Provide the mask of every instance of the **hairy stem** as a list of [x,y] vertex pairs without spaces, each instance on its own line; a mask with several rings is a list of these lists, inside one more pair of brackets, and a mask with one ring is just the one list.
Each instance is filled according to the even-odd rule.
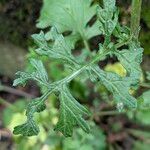
[[131,17],[131,32],[133,36],[134,40],[137,40],[139,35],[140,20],[141,8],[142,0],[132,0],[132,4]]

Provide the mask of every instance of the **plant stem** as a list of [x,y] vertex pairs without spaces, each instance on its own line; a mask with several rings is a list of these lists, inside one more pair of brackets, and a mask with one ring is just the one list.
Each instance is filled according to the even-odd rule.
[[127,132],[132,135],[141,140],[145,143],[150,143],[150,136],[148,132],[147,134],[147,130],[139,129],[134,129],[130,128],[132,129],[126,129]]
[[0,85],[0,91],[4,91],[10,93],[21,96],[31,99],[32,98],[34,98],[34,96],[25,92],[24,92],[20,90],[15,89],[8,86],[2,85]]
[[93,114],[96,116],[106,116],[117,115],[125,113],[126,112],[113,111],[100,111],[100,112]]
[[[105,48],[107,49],[103,50],[103,52],[98,54],[88,63],[84,65],[76,71],[75,71],[71,74],[66,77],[65,78],[50,84],[49,85],[49,89],[54,89],[55,92],[55,90],[54,88],[57,86],[59,86],[65,83],[68,83],[75,78],[80,74],[87,69],[87,67],[92,65],[96,63],[102,59],[107,55],[109,54],[110,50],[111,49]],[[118,45],[117,43],[115,46],[116,48],[120,48],[121,47],[129,42],[130,42],[130,38],[129,41],[127,41]]]
[[131,13],[131,34],[133,35],[133,39],[136,40],[138,39],[139,33],[140,20],[141,8],[142,0],[132,0],[132,6],[131,10],[132,8]]
[[150,83],[142,83],[139,85],[146,88],[150,88]]
[[83,40],[85,48],[90,52],[91,51],[88,43],[86,39],[84,38]]

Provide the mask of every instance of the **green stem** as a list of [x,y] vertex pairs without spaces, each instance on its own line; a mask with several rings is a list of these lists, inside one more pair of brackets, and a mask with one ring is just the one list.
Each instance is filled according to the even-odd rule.
[[139,85],[146,88],[150,88],[150,83],[142,83]]
[[90,52],[91,51],[89,45],[89,44],[85,38],[83,40],[85,48]]
[[[65,78],[50,84],[49,83],[49,88],[52,89],[56,90],[58,89],[54,89],[54,88],[58,86],[59,87],[65,83],[69,83],[71,81],[84,71],[86,70],[88,66],[92,66],[91,65],[96,63],[102,59],[107,55],[109,54],[110,50],[111,49],[105,48],[107,49],[103,50],[103,52],[98,54],[88,63],[84,65],[76,71],[75,71],[71,74],[66,77]],[[126,42],[131,42],[129,41],[131,40],[127,41],[118,45],[117,43],[115,46],[117,48],[118,48],[126,44],[128,43]]]
[[124,114],[126,112],[113,111],[101,111],[93,115],[98,116],[108,116],[115,115]]
[[132,0],[132,4],[131,17],[131,32],[133,36],[134,40],[137,40],[139,35],[140,20],[141,8],[142,0]]
[[107,48],[104,52],[103,50],[103,53],[97,55],[88,63],[80,68],[76,71],[69,75],[63,79],[55,82],[49,85],[50,89],[52,87],[60,86],[61,88],[60,84],[61,85],[65,83],[69,83],[71,81],[85,70],[86,70],[88,66],[90,66],[95,63],[102,59],[102,58],[108,54],[109,50]]

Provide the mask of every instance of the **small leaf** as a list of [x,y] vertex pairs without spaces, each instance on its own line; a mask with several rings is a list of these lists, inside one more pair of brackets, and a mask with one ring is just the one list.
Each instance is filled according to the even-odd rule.
[[24,136],[31,136],[38,135],[39,131],[39,127],[36,125],[35,121],[31,119],[32,120],[30,120],[23,124],[15,127],[13,133],[17,135],[20,134],[22,134]]
[[22,85],[23,85],[27,82],[26,81],[32,78],[32,75],[28,73],[19,71],[19,72],[16,73],[17,76],[19,76],[19,78],[15,79],[13,83],[13,86]]
[[142,74],[140,65],[142,61],[143,49],[137,46],[133,43],[132,42],[129,46],[129,50],[115,51],[115,54],[119,60],[122,65],[123,65],[127,72],[127,76],[130,77],[134,78],[133,79],[133,83],[136,83],[140,78]]
[[33,34],[32,37],[33,38],[35,42],[39,47],[37,50],[47,49],[48,47],[48,45],[46,41],[45,35],[43,31],[42,31],[38,34]]
[[111,35],[117,25],[118,21],[118,15],[119,13],[115,6],[115,1],[113,0],[104,0],[104,9],[103,9],[100,7],[98,7],[97,12],[98,17],[100,26],[100,28],[99,26],[100,30],[104,35],[109,36]]
[[[37,53],[41,55],[46,55],[51,58],[56,59],[60,59],[64,61],[65,63],[66,61],[68,65],[72,66],[72,68],[74,68],[79,67],[78,62],[77,64],[76,60],[72,54],[71,55],[72,46],[70,42],[66,42],[66,40],[63,36],[63,35],[58,33],[57,29],[54,27],[52,27],[51,30],[51,37],[53,41],[54,42],[52,46],[48,46],[48,44],[45,44],[45,47],[41,47],[37,49],[36,50]],[[38,37],[37,41],[39,39]]]
[[115,6],[116,4],[116,0],[103,0],[104,8],[110,10],[115,10],[113,9],[117,6]]
[[40,112],[44,110],[45,110],[46,106],[44,102],[46,100],[46,96],[48,95],[44,95],[40,98],[36,98],[38,99],[33,100],[30,102],[29,103],[27,107],[26,112],[27,119],[26,123],[25,123],[21,125],[16,126],[14,129],[13,133],[16,134],[22,134],[24,136],[30,136],[37,135],[39,132],[39,128],[34,120],[34,113],[37,112],[39,113]]
[[88,133],[89,131],[90,130],[88,125],[82,117],[82,115],[88,115],[89,113],[86,108],[85,108],[77,102],[71,94],[66,86],[63,86],[62,90],[61,88],[60,99],[60,117],[58,122],[55,128],[55,130],[62,132],[64,135],[65,136],[67,137],[72,135],[73,129],[74,126],[79,125],[84,131]]
[[47,87],[48,80],[48,76],[44,66],[41,60],[31,59],[30,62],[34,69],[33,72],[20,72],[20,71],[15,74],[19,77],[18,78],[14,80],[13,86],[21,85],[25,84],[28,80],[32,80],[31,79],[36,81],[39,82],[41,83],[39,84],[46,85]]
[[48,82],[48,76],[44,66],[41,60],[31,59],[30,62],[31,64],[36,70],[37,77],[43,82],[46,82],[44,83]]

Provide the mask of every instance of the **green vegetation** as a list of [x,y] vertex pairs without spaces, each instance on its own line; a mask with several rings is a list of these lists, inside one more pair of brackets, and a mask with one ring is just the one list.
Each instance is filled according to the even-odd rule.
[[[141,6],[141,0],[128,1],[121,11],[115,6],[118,4],[123,4],[123,2],[112,0],[105,0],[101,1],[93,0],[44,0],[40,16],[37,22],[37,27],[40,32],[31,36],[35,44],[30,45],[25,69],[16,73],[16,78],[13,83],[13,86],[17,86],[16,90],[0,83],[0,91],[5,91],[4,96],[0,97],[0,104],[6,107],[3,112],[2,121],[5,128],[14,133],[11,138],[13,142],[12,148],[18,150],[22,149],[25,150],[48,150],[103,150],[138,149],[149,150],[150,134],[149,129],[150,121],[149,117],[150,113],[150,71],[144,69],[146,55],[143,56],[143,52],[149,54],[148,47],[143,50],[143,44],[148,38],[147,34],[145,35],[148,25],[148,17]],[[10,92],[14,93],[19,92],[22,98],[17,97],[14,103],[5,100],[5,92]],[[122,13],[128,16],[130,12],[132,17],[124,18],[126,22],[122,21]],[[140,11],[142,11],[142,23],[140,32]],[[131,4],[132,9],[127,10],[127,4]],[[34,94],[34,87],[39,87],[36,94]],[[146,28],[143,28],[143,20],[147,23]],[[138,40],[139,34],[141,43]],[[28,90],[31,94],[27,94]],[[21,93],[23,88],[24,93]]]
[[[91,5],[91,1],[87,0],[87,1],[74,0],[69,2],[65,1],[51,1],[46,1],[42,11],[42,15],[37,26],[43,28],[54,25],[46,35],[42,31],[38,34],[32,36],[38,46],[36,52],[41,55],[45,55],[51,59],[61,60],[61,61],[68,70],[68,75],[62,79],[51,83],[46,71],[41,61],[32,58],[30,62],[34,69],[32,72],[19,72],[16,74],[20,77],[14,81],[14,86],[21,84],[24,84],[30,79],[37,81],[40,85],[45,87],[47,89],[42,96],[34,100],[28,104],[26,112],[27,122],[14,128],[14,134],[20,134],[27,136],[37,135],[39,132],[39,128],[34,119],[34,113],[43,111],[46,107],[45,102],[47,98],[50,94],[55,93],[60,98],[60,115],[59,120],[55,128],[55,130],[61,131],[65,136],[71,136],[73,131],[73,127],[77,125],[81,127],[84,131],[89,132],[90,128],[89,126],[82,117],[84,115],[89,115],[88,111],[83,106],[78,103],[72,95],[69,89],[69,84],[73,79],[79,77],[82,81],[83,76],[80,74],[84,74],[86,81],[89,77],[94,83],[98,81],[102,84],[113,94],[113,98],[117,106],[120,111],[125,108],[137,108],[137,101],[129,92],[130,89],[138,85],[141,74],[140,64],[142,60],[142,54],[143,50],[140,46],[137,40],[137,33],[135,33],[135,24],[139,24],[139,19],[135,13],[141,5],[135,5],[133,1],[133,8],[136,7],[131,19],[131,32],[128,27],[120,25],[118,21],[118,10],[115,5],[115,0],[103,1],[103,9],[95,4]],[[117,57],[120,62],[125,69],[127,73],[125,77],[121,77],[117,74],[105,71],[98,67],[97,63],[106,58],[113,55]],[[85,48],[89,52],[82,62],[77,57],[72,54],[72,50],[75,46],[75,44],[79,39],[83,41]],[[96,35],[104,35],[104,43],[99,44],[99,50],[96,54],[91,52],[87,40]],[[88,26],[87,24],[96,13],[97,15],[97,19],[92,26]],[[65,32],[69,31],[73,32],[68,36],[64,37],[61,33]],[[129,48],[121,51],[118,49],[125,45]],[[116,37],[116,41],[112,43],[111,39],[112,35]],[[49,2],[51,3],[51,7],[50,12],[47,8]],[[91,57],[89,61],[86,61],[87,57]],[[47,17],[51,17],[50,21]],[[49,39],[53,42],[48,42]],[[82,53],[80,57],[82,58]]]

